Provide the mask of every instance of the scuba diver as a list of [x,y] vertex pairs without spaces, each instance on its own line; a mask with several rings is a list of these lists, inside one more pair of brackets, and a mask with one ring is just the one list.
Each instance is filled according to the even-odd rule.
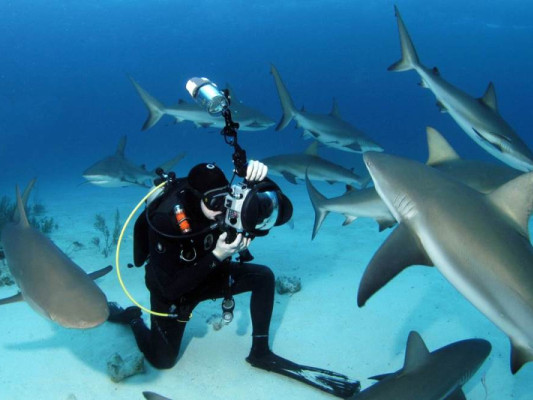
[[[267,266],[251,263],[253,257],[247,249],[254,237],[266,235],[272,227],[284,224],[292,217],[292,204],[276,184],[267,177],[268,167],[259,161],[246,161],[245,151],[237,144],[235,132],[231,144],[235,150],[233,157],[235,168],[231,182],[237,175],[246,179],[240,184],[231,184],[220,168],[213,163],[202,163],[194,166],[185,178],[176,178],[175,174],[159,171],[160,179],[154,184],[166,183],[159,192],[147,200],[146,208],[137,218],[134,228],[134,264],[138,267],[145,265],[145,282],[150,294],[150,328],[145,324],[140,307],[132,306],[124,309],[116,303],[109,303],[109,321],[130,326],[140,350],[154,367],[160,369],[172,368],[177,362],[184,331],[195,307],[204,300],[222,299],[222,321],[228,323],[233,319],[234,295],[251,291],[250,309],[252,328],[252,346],[246,361],[255,367],[287,376],[339,397],[347,398],[360,391],[360,383],[342,374],[318,368],[300,365],[274,354],[269,347],[269,330],[274,303],[275,279],[272,270]],[[235,129],[229,111],[225,115],[228,126]]]

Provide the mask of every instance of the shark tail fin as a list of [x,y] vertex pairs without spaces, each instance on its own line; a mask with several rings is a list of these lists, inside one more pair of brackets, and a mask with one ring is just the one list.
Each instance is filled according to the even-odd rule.
[[275,83],[278,93],[282,107],[283,115],[280,121],[275,129],[278,131],[284,129],[291,121],[297,113],[297,111],[295,107],[291,97],[285,85],[284,84],[278,71],[274,65],[271,65],[271,74],[273,75]]
[[28,200],[32,189],[33,189],[36,179],[37,178],[33,178],[28,184],[24,190],[21,197],[18,186],[16,188],[16,199],[17,203],[14,212],[12,216],[12,221],[16,223],[21,222],[25,226],[29,226],[26,214],[26,209]]
[[26,189],[23,196],[21,196],[20,191],[18,186],[17,184],[16,188],[17,208],[14,215],[14,221],[19,223],[20,224],[24,227],[29,227],[30,225],[28,220],[27,217],[25,209],[25,200],[27,200],[26,191]]
[[165,113],[165,106],[141,87],[131,76],[129,78],[145,105],[148,110],[149,114],[142,128],[143,131],[149,129],[155,125],[161,118]]
[[328,199],[320,193],[311,183],[308,177],[307,170],[306,172],[305,178],[307,190],[315,212],[315,217],[313,230],[312,235],[312,239],[314,239],[324,220],[329,213],[324,207],[323,205]]
[[182,152],[172,159],[162,164],[161,165],[160,167],[166,172],[173,168],[174,166],[175,165],[185,157],[186,153],[184,152]]
[[399,12],[397,6],[395,6],[395,13],[397,20],[399,32],[402,53],[402,57],[400,60],[388,67],[388,71],[394,71],[398,72],[410,70],[420,65],[419,59],[412,41],[407,30]]

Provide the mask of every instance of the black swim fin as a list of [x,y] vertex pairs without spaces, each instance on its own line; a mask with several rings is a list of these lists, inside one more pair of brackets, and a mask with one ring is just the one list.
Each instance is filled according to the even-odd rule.
[[319,368],[301,365],[285,359],[271,352],[261,357],[256,357],[250,354],[246,359],[252,366],[280,374],[312,386],[320,390],[341,398],[347,398],[352,396],[360,391],[360,381],[353,380],[342,374]]

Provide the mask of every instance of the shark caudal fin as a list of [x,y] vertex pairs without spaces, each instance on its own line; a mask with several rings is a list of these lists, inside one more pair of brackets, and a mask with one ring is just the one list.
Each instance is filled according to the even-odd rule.
[[160,167],[161,169],[162,167],[163,171],[167,172],[172,169],[175,165],[185,157],[186,153],[184,152],[181,153],[177,155],[177,156],[166,162],[161,164]]
[[23,226],[29,226],[29,224],[26,213],[27,204],[31,191],[36,183],[36,178],[34,178],[29,182],[21,196],[18,186],[16,188],[16,206],[13,213],[12,218],[13,223],[22,223]]
[[275,66],[271,64],[271,74],[273,75],[275,83],[278,93],[282,107],[283,115],[280,121],[275,129],[278,131],[284,129],[291,121],[293,119],[297,112],[296,108],[295,108],[291,97],[283,82],[279,73]]
[[307,190],[315,212],[315,217],[313,230],[312,235],[312,239],[314,239],[324,220],[329,213],[329,211],[325,209],[323,205],[328,199],[320,193],[311,183],[308,176],[307,171],[306,172],[305,178]]
[[142,128],[143,131],[149,129],[155,125],[161,118],[165,113],[165,106],[141,87],[130,75],[129,78],[145,105],[148,110],[149,114]]
[[414,46],[396,5],[395,8],[395,13],[397,20],[398,26],[401,45],[402,57],[400,60],[388,67],[388,71],[394,71],[398,72],[405,71],[413,69],[420,64],[419,59]]

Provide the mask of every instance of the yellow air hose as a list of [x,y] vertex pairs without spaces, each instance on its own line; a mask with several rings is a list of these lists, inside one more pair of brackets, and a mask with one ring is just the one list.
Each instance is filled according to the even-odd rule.
[[119,282],[124,292],[131,301],[137,306],[146,312],[155,316],[177,318],[177,314],[162,313],[156,312],[143,306],[134,299],[127,289],[124,283],[121,275],[119,262],[120,250],[121,245],[124,233],[131,220],[143,203],[153,194],[167,183],[167,181],[165,181],[155,187],[146,194],[140,201],[132,211],[125,222],[120,233],[117,244],[115,261],[116,265],[116,269]]

